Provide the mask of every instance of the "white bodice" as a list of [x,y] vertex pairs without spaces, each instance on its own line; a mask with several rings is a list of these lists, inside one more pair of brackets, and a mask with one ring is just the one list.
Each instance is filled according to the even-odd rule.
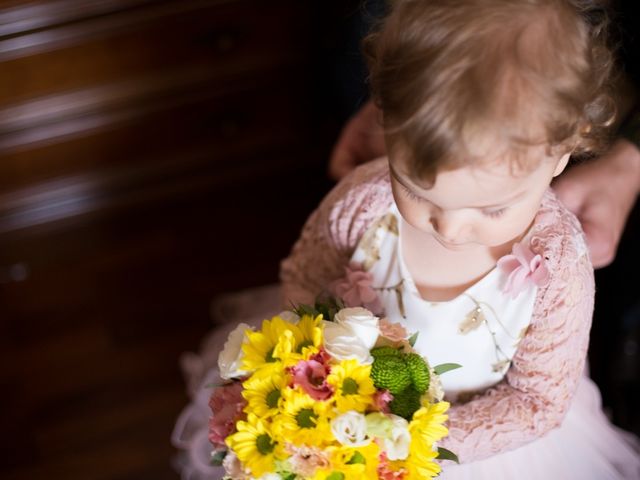
[[429,302],[422,298],[403,260],[401,245],[402,225],[401,217],[394,204],[386,215],[373,223],[358,245],[351,260],[365,268],[373,276],[373,286],[382,303],[386,317],[391,321],[402,323],[409,333],[419,332],[415,348],[426,357],[432,366],[444,363],[459,363],[462,368],[443,374],[441,379],[447,398],[451,400],[482,390],[500,381],[506,373],[517,347],[531,320],[537,288],[533,285],[521,292],[515,299],[502,292],[507,275],[495,268],[461,294],[452,300],[441,302]]

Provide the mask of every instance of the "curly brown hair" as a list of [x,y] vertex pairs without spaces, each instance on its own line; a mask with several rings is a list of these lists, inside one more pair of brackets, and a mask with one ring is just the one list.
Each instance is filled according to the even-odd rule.
[[387,16],[365,40],[363,46],[369,65],[372,96],[383,113],[383,124],[390,154],[399,148],[407,154],[413,175],[427,181],[433,181],[438,170],[456,168],[474,162],[507,156],[523,167],[529,162],[527,152],[532,145],[546,145],[550,154],[597,152],[607,143],[609,126],[614,118],[615,106],[609,91],[613,57],[606,43],[606,15],[592,15],[591,2],[572,0],[396,0]]

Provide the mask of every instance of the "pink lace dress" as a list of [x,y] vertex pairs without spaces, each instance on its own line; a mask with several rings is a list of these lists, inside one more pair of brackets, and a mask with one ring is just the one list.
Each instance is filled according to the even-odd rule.
[[[611,425],[601,411],[599,391],[585,374],[585,361],[593,303],[593,273],[579,225],[574,217],[548,192],[544,197],[538,216],[523,242],[543,258],[550,277],[541,285],[530,282],[515,298],[502,292],[508,280],[507,272],[495,269],[461,295],[449,302],[427,303],[420,296],[404,264],[400,246],[401,220],[393,204],[385,159],[363,166],[336,187],[309,219],[290,256],[282,264],[281,276],[285,302],[309,302],[345,276],[347,265],[367,272],[380,305],[391,321],[404,323],[409,331],[420,331],[417,346],[433,364],[456,361],[464,367],[441,377],[448,397],[455,402],[449,413],[450,434],[441,445],[457,453],[462,465],[445,462],[441,476],[444,480],[469,479],[640,479],[640,459],[637,439]],[[191,373],[194,402],[185,409],[174,431],[174,444],[189,453],[181,466],[184,479],[218,478],[221,473],[207,466],[209,448],[206,444],[206,397],[201,386],[215,377],[215,369],[208,368],[226,336],[225,332],[214,333],[202,356],[187,357],[186,365]],[[242,315],[255,321],[279,310],[272,291],[260,301],[250,294],[239,297],[237,304],[254,306],[254,311]]]

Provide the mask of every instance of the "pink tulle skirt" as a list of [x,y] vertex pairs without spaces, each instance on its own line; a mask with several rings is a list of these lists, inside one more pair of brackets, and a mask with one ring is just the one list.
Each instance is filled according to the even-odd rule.
[[[562,425],[541,438],[517,449],[481,461],[460,465],[448,461],[443,463],[443,471],[439,478],[443,480],[623,480],[640,480],[640,443],[635,436],[612,425],[602,411],[600,394],[596,385],[586,375],[581,381],[571,407]],[[212,332],[205,340],[199,355],[185,354],[181,359],[191,401],[180,414],[172,435],[172,443],[179,451],[174,463],[183,480],[216,480],[223,477],[224,469],[210,465],[211,446],[208,440],[209,400],[211,385],[220,382],[216,367],[217,357],[229,333],[239,321],[255,325],[279,311],[277,287],[267,287],[234,295],[215,305],[217,317],[230,319],[228,324]]]

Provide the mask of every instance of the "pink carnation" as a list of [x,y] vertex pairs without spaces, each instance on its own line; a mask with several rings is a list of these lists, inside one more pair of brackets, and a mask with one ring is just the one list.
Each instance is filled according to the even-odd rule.
[[363,307],[375,314],[381,314],[383,310],[382,304],[376,292],[372,286],[373,278],[371,274],[363,270],[362,266],[356,263],[352,262],[345,269],[345,277],[332,283],[331,288],[332,292],[338,297],[342,299],[347,307]]
[[543,286],[547,284],[549,280],[549,272],[546,266],[544,258],[539,254],[535,254],[529,246],[518,243],[513,245],[512,254],[506,255],[498,260],[497,267],[509,276],[503,289],[504,293],[510,294],[512,298],[517,298],[518,294],[530,285]]
[[234,382],[233,384],[216,388],[213,392],[210,399],[209,404],[213,414],[209,422],[209,440],[216,448],[226,448],[224,441],[227,436],[235,432],[235,428],[236,422],[245,418],[243,410],[247,403],[241,394],[243,388],[241,382]]
[[295,366],[290,369],[293,377],[293,384],[298,385],[311,397],[315,400],[325,400],[331,397],[333,393],[331,386],[327,383],[326,379],[330,371],[329,366],[323,362],[312,359],[307,361],[301,360]]
[[394,398],[392,394],[388,390],[379,390],[374,394],[373,401],[375,408],[379,411],[383,413],[390,413],[390,409],[389,404]]
[[314,447],[310,447],[303,445],[299,447],[289,444],[286,450],[292,455],[288,460],[293,472],[304,477],[312,477],[318,468],[327,469],[330,465],[327,453]]
[[379,455],[379,463],[377,468],[378,478],[381,480],[403,480],[407,475],[407,469],[401,468],[398,470],[394,470],[391,468],[391,464],[384,452]]

